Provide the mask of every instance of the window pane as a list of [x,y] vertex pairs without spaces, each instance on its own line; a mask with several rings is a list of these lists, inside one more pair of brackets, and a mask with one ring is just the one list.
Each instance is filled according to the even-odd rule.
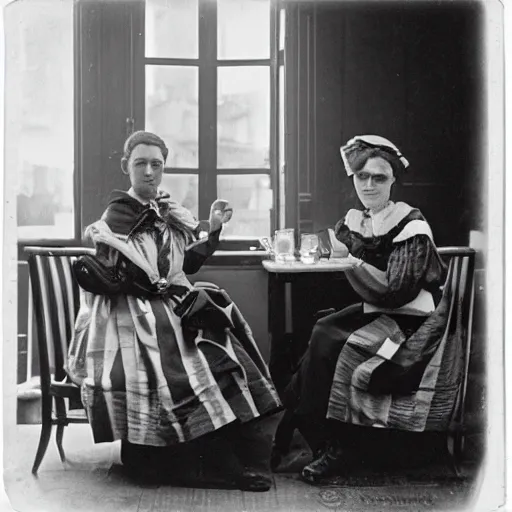
[[198,218],[198,176],[191,174],[164,174],[160,188],[171,195],[172,199],[181,204],[192,212],[195,217]]
[[279,50],[284,50],[285,42],[285,9],[282,9],[278,12],[280,13],[279,17],[280,21],[279,42]]
[[228,237],[251,237],[268,236],[270,232],[270,211],[273,205],[272,194],[270,187],[270,176],[266,175],[219,175],[217,179],[218,197],[229,201],[233,209],[233,219],[224,227],[223,236]]
[[198,58],[198,0],[146,0],[145,26],[146,42],[146,57],[173,58]]
[[222,168],[244,168],[269,167],[270,133],[270,74],[269,67],[222,67],[218,68],[218,118],[217,127],[218,146],[217,167]]
[[218,59],[249,59],[254,58],[261,59],[270,58],[270,0],[218,0]]
[[41,5],[33,2],[18,2],[10,5],[5,12],[6,24],[9,28],[6,54],[8,73],[6,79],[7,104],[11,107],[6,114],[6,136],[8,140],[16,140],[16,146],[5,147],[12,178],[17,177],[17,213],[18,237],[26,239],[74,238],[74,190],[73,183],[74,161],[73,28],[73,2],[46,2]]
[[146,129],[160,135],[169,147],[169,155],[166,165],[169,167],[198,168],[198,67],[166,66],[146,66]]

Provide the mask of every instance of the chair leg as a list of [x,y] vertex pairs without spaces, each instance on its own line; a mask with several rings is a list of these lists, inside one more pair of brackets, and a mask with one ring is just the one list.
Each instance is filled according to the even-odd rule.
[[32,469],[32,474],[37,476],[37,472],[45,454],[49,443],[52,427],[52,396],[43,394],[42,399],[42,425],[39,443]]
[[463,433],[461,432],[456,432],[454,435],[454,439],[453,450],[454,456],[457,460],[461,460],[463,454],[465,441],[465,437]]
[[290,447],[296,427],[295,418],[293,412],[289,410],[286,410],[276,430],[274,441],[272,448],[271,461],[271,469],[274,470],[278,467],[282,460],[283,456],[289,452]]
[[66,459],[62,444],[65,425],[60,423],[57,427],[56,437],[56,441],[60,457],[62,462],[65,462]]
[[56,441],[60,457],[62,462],[65,462],[66,459],[63,447],[63,439],[64,429],[67,424],[66,406],[63,398],[59,397],[55,397],[56,409],[58,423],[56,437]]
[[[463,435],[459,431],[454,433],[448,433],[446,440],[446,452],[450,467],[459,479],[462,475],[460,465],[460,460],[462,452],[463,442]],[[450,444],[452,445],[450,450]]]

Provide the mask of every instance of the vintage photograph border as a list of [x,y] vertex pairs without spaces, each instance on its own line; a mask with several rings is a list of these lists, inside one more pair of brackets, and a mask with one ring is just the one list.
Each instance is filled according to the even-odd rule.
[[[485,87],[487,99],[487,138],[483,148],[487,179],[487,255],[485,265],[486,273],[487,349],[487,405],[488,409],[486,455],[479,478],[480,486],[476,493],[472,511],[510,510],[507,506],[502,508],[506,484],[512,493],[512,469],[506,472],[506,463],[512,460],[512,443],[505,440],[505,401],[512,406],[511,393],[505,394],[505,389],[512,390],[511,359],[510,336],[512,320],[510,307],[511,299],[510,272],[506,272],[506,252],[505,247],[510,216],[512,198],[506,185],[505,156],[506,141],[512,145],[512,136],[509,130],[505,133],[505,119],[512,113],[510,94],[505,105],[505,71],[507,71],[507,86],[512,79],[510,55],[512,36],[512,2],[495,0],[481,0],[485,10]],[[8,449],[9,440],[16,432],[16,384],[17,308],[17,242],[16,209],[16,181],[9,173],[10,163],[4,148],[17,142],[9,138],[4,127],[4,101],[0,101],[0,159],[3,171],[3,178],[0,186],[3,208],[0,214],[0,230],[2,238],[2,275],[1,279],[2,295],[2,378],[0,384],[0,394],[2,417],[0,424],[1,450]],[[4,93],[4,41],[3,34],[0,43],[0,65],[1,69],[0,90]],[[4,490],[0,499],[1,510],[9,510],[9,502]],[[3,31],[3,14],[0,13],[0,23]],[[0,4],[2,8],[10,2],[2,0]],[[503,60],[505,45],[507,65]],[[508,363],[508,372],[504,371]]]

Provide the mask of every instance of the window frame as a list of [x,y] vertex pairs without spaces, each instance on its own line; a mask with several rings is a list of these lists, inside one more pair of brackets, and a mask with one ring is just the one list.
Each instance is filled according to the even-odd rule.
[[[92,92],[83,90],[84,71],[83,48],[86,27],[82,19],[82,9],[94,11],[95,6],[102,3],[98,0],[73,0],[74,108],[74,160],[73,185],[74,207],[74,237],[40,238],[42,239],[17,237],[19,256],[23,259],[23,248],[28,245],[53,246],[83,246],[82,236],[85,222],[83,209],[87,199],[84,197],[83,176],[91,164],[83,160],[87,152],[82,148],[91,123],[84,125],[84,110]],[[270,59],[254,59],[242,60],[218,59],[215,40],[214,62],[221,66],[270,63],[271,122],[270,129],[270,167],[253,169],[218,169],[214,166],[204,189],[213,189],[211,197],[216,196],[216,181],[218,175],[225,174],[265,173],[270,175],[273,198],[273,208],[271,212],[271,235],[275,229],[284,227],[284,218],[280,223],[279,212],[284,206],[285,200],[280,205],[280,174],[284,170],[280,169],[279,140],[279,117],[280,113],[279,84],[279,72],[282,65],[284,82],[288,73],[285,67],[284,49],[280,49],[280,10],[289,11],[282,0],[270,0],[271,46]],[[145,129],[145,63],[166,63],[180,65],[197,63],[198,59],[158,59],[145,57],[144,27],[145,23],[145,0],[123,2],[129,13],[131,38],[125,67],[129,68],[130,107],[126,112],[126,136],[136,130]],[[258,237],[221,239],[219,251],[236,252],[260,249]],[[206,46],[213,48],[211,30],[205,32],[200,24],[198,35]],[[236,263],[233,258],[212,256],[208,264],[219,265]],[[199,169],[177,168],[167,168],[169,174],[199,174]],[[208,218],[209,202],[199,198],[199,218]],[[215,68],[215,79],[211,80],[213,84],[213,108],[216,121],[216,97],[217,89]],[[262,260],[261,252],[257,250],[252,258],[239,257],[251,264],[254,259]],[[216,149],[217,138],[215,121],[214,126],[214,136],[209,135]],[[103,149],[99,149],[94,160],[104,159]],[[118,158],[120,150],[113,150],[107,158]],[[95,15],[94,23],[100,23],[102,14],[99,10]],[[200,5],[213,5],[207,0],[198,0]],[[285,95],[283,109],[288,102]],[[287,213],[289,198],[286,193]],[[285,153],[289,150],[284,143]],[[285,115],[284,124],[288,124]],[[208,166],[208,160],[202,166]],[[213,6],[216,12],[216,1]]]
[[[279,222],[280,200],[279,164],[280,160],[279,119],[280,108],[279,101],[279,74],[280,66],[284,66],[284,50],[279,50],[280,36],[280,27],[279,16],[282,0],[270,0],[270,57],[266,59],[219,59],[217,53],[217,1],[205,0],[198,0],[198,59],[145,57],[145,11],[146,1],[142,0],[139,5],[133,27],[135,35],[133,52],[134,86],[134,111],[133,130],[145,130],[145,104],[146,100],[145,87],[146,65],[175,66],[193,66],[198,68],[198,167],[189,168],[166,166],[164,170],[165,174],[190,174],[198,176],[198,217],[203,220],[208,218],[211,203],[217,198],[217,177],[223,175],[237,175],[258,174],[270,176],[270,185],[272,192],[272,207],[270,211],[270,235],[281,227]],[[269,163],[268,167],[245,168],[229,168],[217,167],[217,97],[218,69],[224,67],[241,67],[268,66],[270,78],[270,128]],[[259,248],[258,237],[233,237],[221,237],[220,250],[233,251],[248,250],[255,247]]]

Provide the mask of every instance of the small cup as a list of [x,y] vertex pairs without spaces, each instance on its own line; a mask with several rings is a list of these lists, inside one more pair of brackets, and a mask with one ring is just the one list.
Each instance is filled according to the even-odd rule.
[[307,264],[314,264],[317,259],[319,240],[317,234],[301,234],[300,258],[302,263]]
[[274,249],[276,261],[283,262],[292,261],[296,260],[294,254],[295,250],[294,229],[284,229],[282,230],[278,230],[275,232],[274,243]]

